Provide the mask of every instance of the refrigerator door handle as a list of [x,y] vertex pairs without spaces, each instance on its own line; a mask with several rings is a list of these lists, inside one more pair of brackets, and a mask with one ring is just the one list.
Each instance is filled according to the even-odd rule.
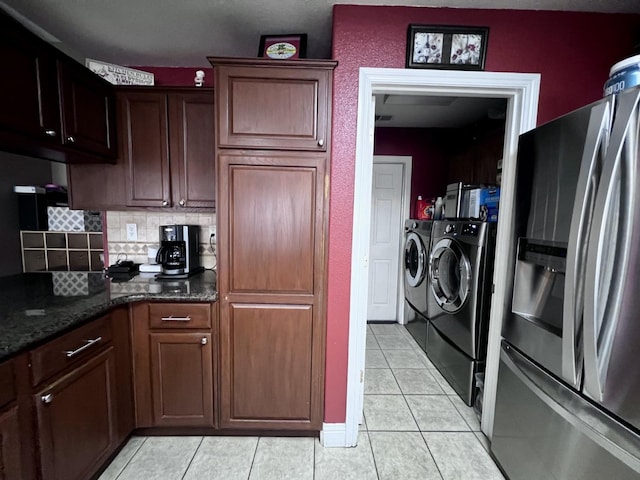
[[584,401],[576,401],[577,394],[557,386],[551,376],[538,370],[535,366],[522,358],[508,345],[503,342],[500,358],[507,368],[537,397],[562,418],[600,447],[635,471],[640,471],[640,460],[629,451],[637,446],[637,440],[634,434],[629,431],[616,430],[604,422],[598,422],[592,421],[602,415],[597,409]]
[[562,338],[562,375],[564,379],[574,385],[578,386],[582,372],[582,351],[581,346],[584,291],[585,246],[589,237],[590,217],[596,197],[597,180],[609,140],[608,135],[611,125],[611,114],[612,102],[610,100],[595,105],[591,111],[587,132],[587,142],[584,147],[570,227],[569,241],[567,249],[566,270],[564,288]]
[[[593,225],[589,239],[585,284],[584,323],[585,394],[599,402],[603,401],[610,358],[621,309],[623,289],[622,279],[626,278],[629,262],[633,229],[633,213],[637,207],[638,125],[640,91],[632,90],[619,95],[616,106],[617,110],[612,130],[610,144],[603,167],[603,172],[597,195],[593,218]],[[617,220],[618,225],[607,229],[607,220]],[[611,251],[613,260],[608,262],[605,255]]]

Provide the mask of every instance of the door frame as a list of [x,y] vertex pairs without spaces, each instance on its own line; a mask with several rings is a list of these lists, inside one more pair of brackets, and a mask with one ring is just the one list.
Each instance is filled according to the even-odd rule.
[[[403,181],[401,205],[401,219],[399,227],[402,233],[404,224],[404,220],[410,217],[411,184],[412,170],[412,156],[380,155],[373,155],[373,163],[390,163],[403,165]],[[396,312],[398,323],[404,324],[404,302],[403,269],[402,264],[404,244],[404,237],[402,236],[400,242],[398,253],[400,260],[397,276],[398,285],[397,294],[397,307]]]
[[512,252],[513,211],[518,135],[536,127],[540,74],[433,70],[388,69],[361,67],[359,74],[359,87],[355,171],[349,328],[346,413],[344,446],[356,446],[363,405],[366,329],[366,316],[368,293],[368,273],[373,146],[375,119],[375,94],[393,94],[506,98],[508,102],[506,117],[500,213],[498,227],[496,249],[508,255],[496,255],[494,271],[494,294],[492,298],[484,392],[482,430],[488,437],[492,436],[502,322],[507,300],[507,280]]

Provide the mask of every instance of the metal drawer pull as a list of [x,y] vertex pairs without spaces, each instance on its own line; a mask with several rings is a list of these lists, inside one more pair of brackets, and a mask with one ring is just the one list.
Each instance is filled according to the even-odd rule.
[[71,358],[85,350],[95,344],[103,340],[101,336],[94,339],[88,340],[87,340],[85,344],[78,348],[74,350],[70,350],[66,351],[65,352],[67,358]]
[[52,137],[56,136],[57,132],[54,130],[52,130],[48,129],[50,130],[45,130],[45,134],[48,136]]
[[190,316],[180,317],[175,317],[171,315],[167,317],[161,317],[161,320],[164,321],[184,321],[186,322],[191,320],[191,318]]
[[41,395],[41,401],[46,404],[50,404],[51,403],[53,399],[53,395],[51,394]]
[[201,344],[204,345],[206,345],[208,342],[207,338],[205,337],[204,336],[201,340]]

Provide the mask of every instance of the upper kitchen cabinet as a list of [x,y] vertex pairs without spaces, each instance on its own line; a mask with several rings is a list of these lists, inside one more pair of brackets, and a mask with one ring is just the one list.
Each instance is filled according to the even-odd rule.
[[215,208],[214,124],[213,91],[209,89],[177,89],[170,91],[149,90],[143,91],[131,89],[119,93],[119,105],[121,128],[122,156],[126,164],[127,205],[147,207],[196,207]]
[[[11,71],[0,76],[0,101],[3,106],[0,110],[0,132],[3,144],[10,139],[18,141],[24,137],[38,140],[50,144],[61,143],[61,138],[56,69],[56,62],[49,49],[35,38],[28,37],[22,28],[12,22],[8,22],[0,14],[0,54],[5,64],[11,66]],[[25,37],[20,41],[15,40],[20,36]]]
[[69,186],[72,206],[76,209],[119,209],[152,207],[163,208],[215,208],[214,115],[213,90],[202,88],[176,88],[122,87],[117,93],[118,139],[120,151],[116,165],[72,165],[69,169]]
[[73,163],[109,162],[114,160],[116,155],[115,132],[115,94],[112,86],[81,65],[40,39],[9,17],[0,13],[0,54],[7,65],[11,65],[11,71],[0,77],[0,103],[3,107],[0,112],[0,149],[12,151],[56,161]]
[[79,64],[57,60],[62,126],[62,142],[67,146],[106,158],[115,158],[116,154],[115,123],[115,96],[112,86]]
[[216,75],[216,98],[218,103],[220,119],[217,125],[218,144],[219,148],[253,148],[283,150],[327,151],[330,125],[330,106],[332,78],[335,62],[311,60],[278,61],[278,66],[274,69],[272,60],[257,58],[253,60],[228,58],[208,58],[213,65],[226,67]]

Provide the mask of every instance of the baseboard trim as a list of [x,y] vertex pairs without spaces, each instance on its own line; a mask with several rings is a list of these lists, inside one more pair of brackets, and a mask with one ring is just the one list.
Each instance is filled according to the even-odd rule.
[[323,447],[333,448],[334,447],[347,447],[346,434],[346,423],[324,423],[320,435],[320,442]]

